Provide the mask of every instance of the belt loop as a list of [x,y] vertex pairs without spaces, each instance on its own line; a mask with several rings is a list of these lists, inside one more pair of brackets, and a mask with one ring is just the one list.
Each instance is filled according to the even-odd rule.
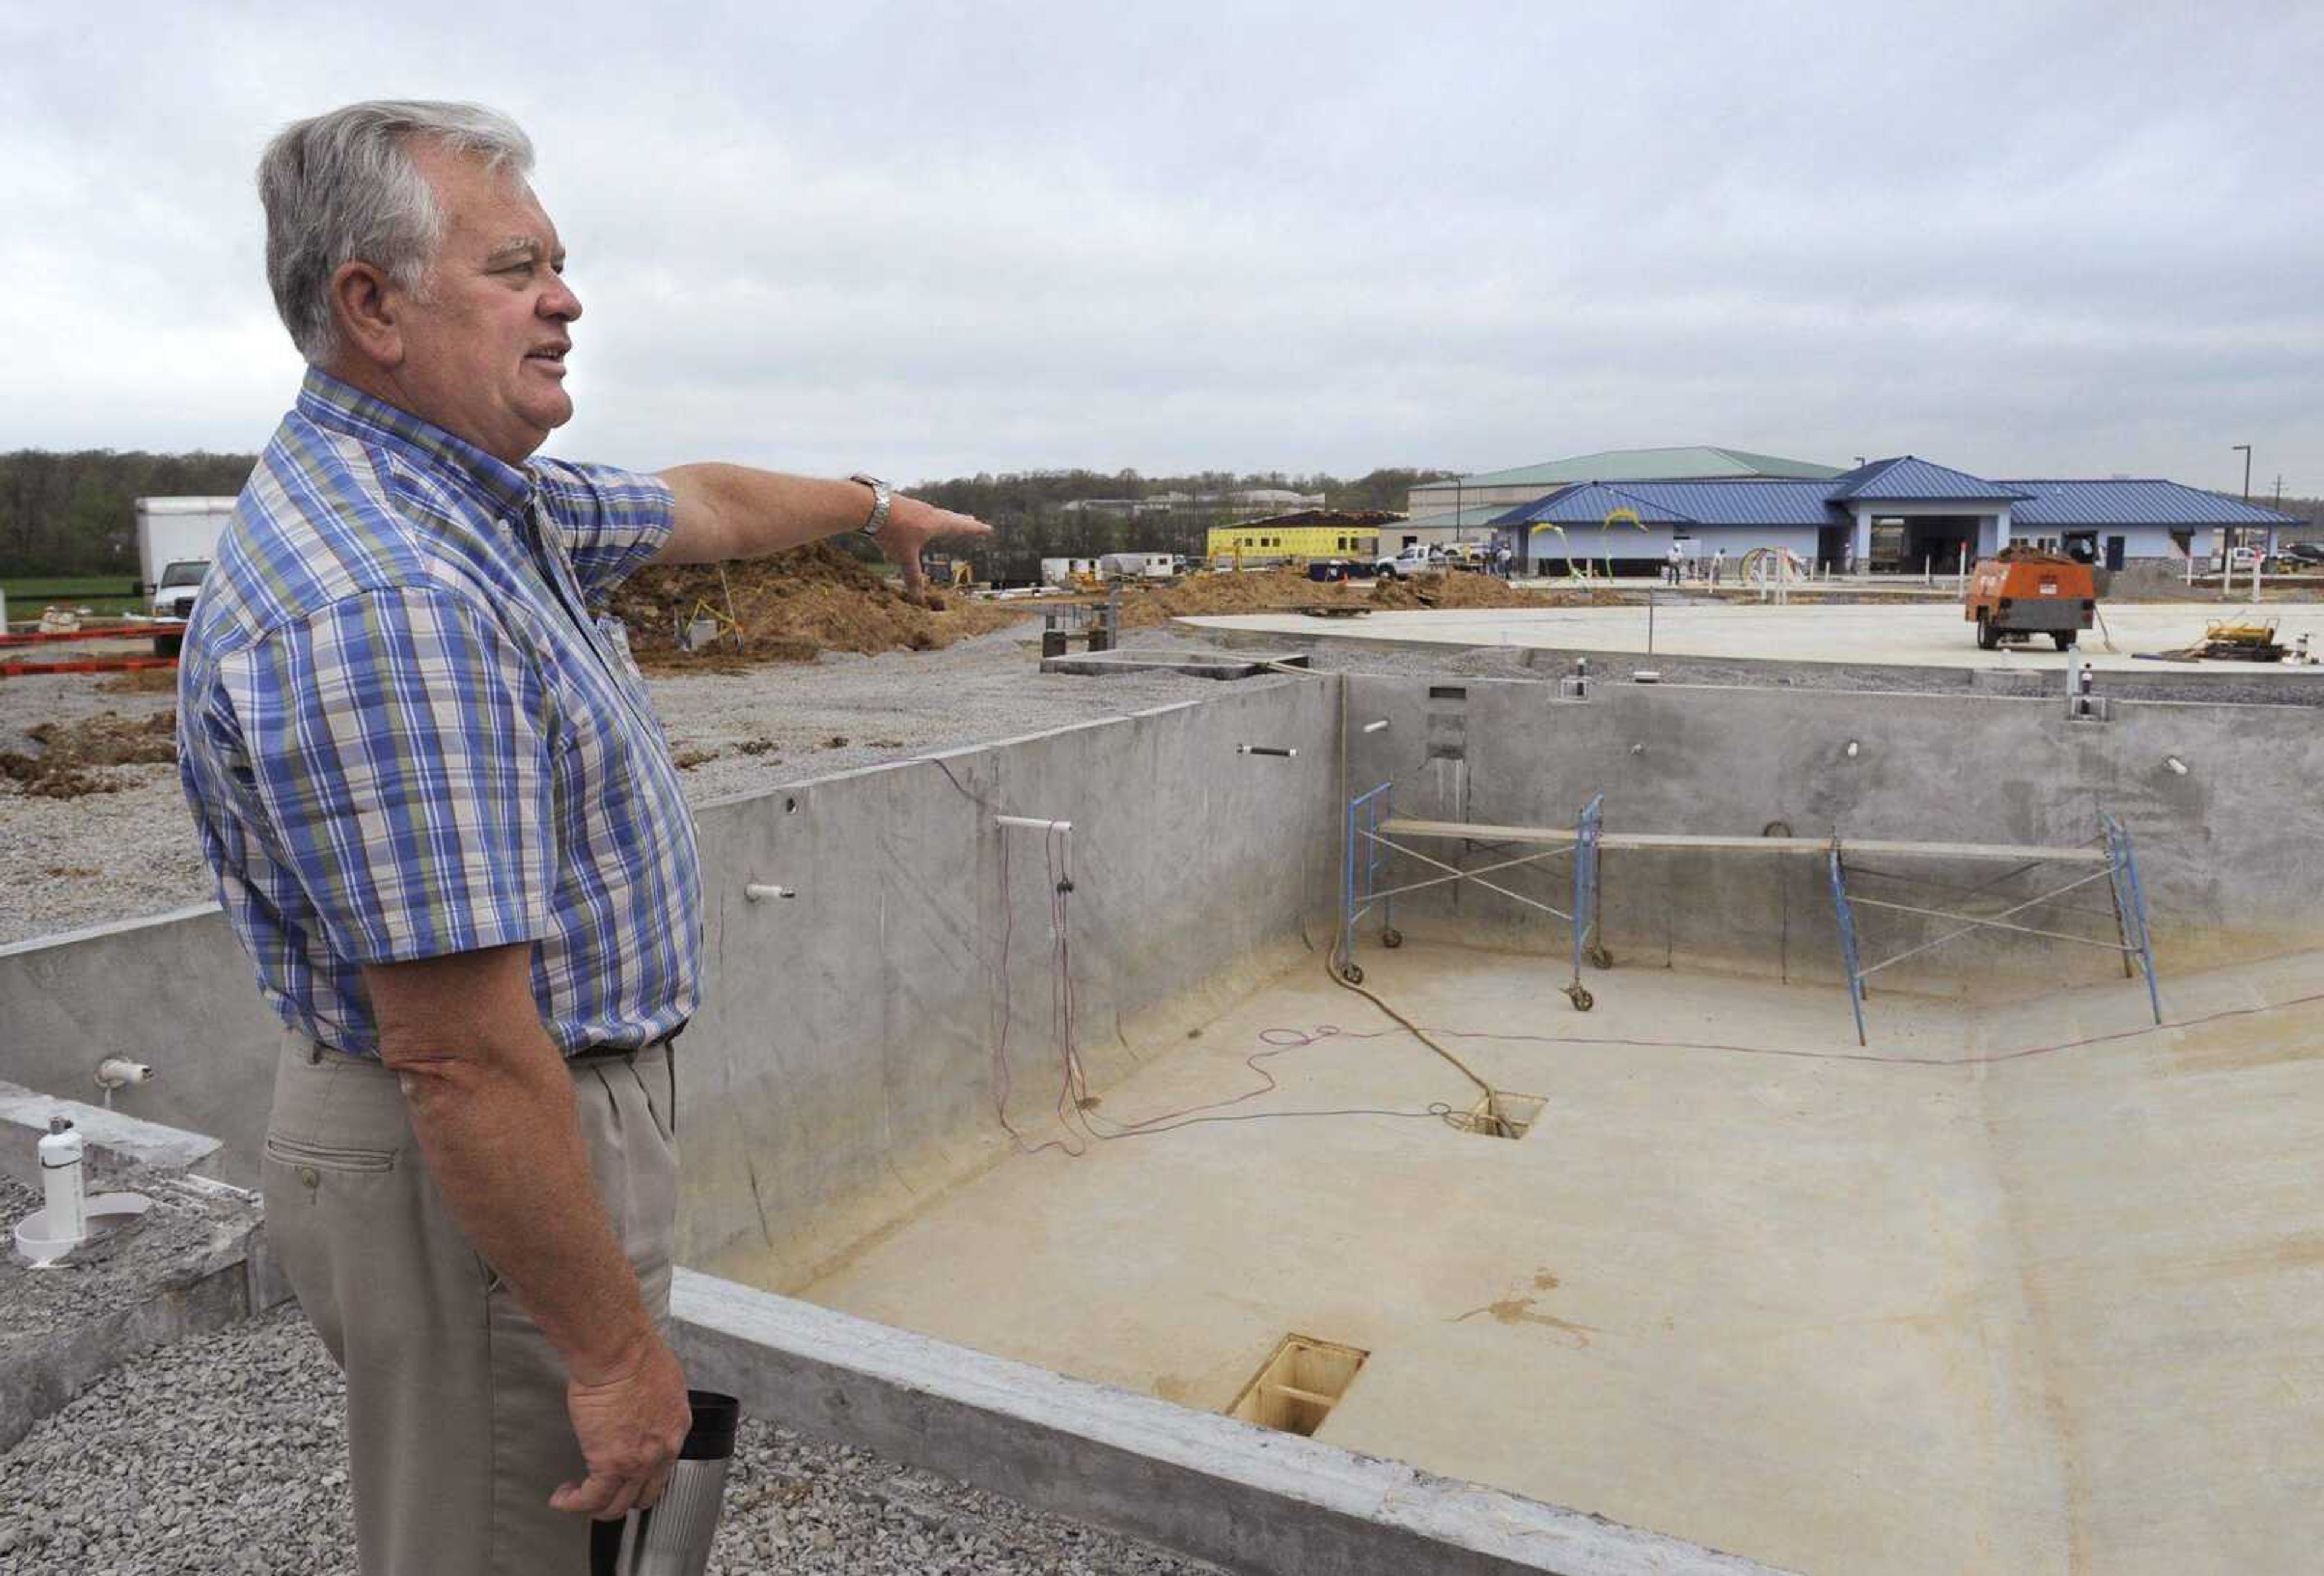
[[310,1037],[307,1039],[307,1055],[309,1066],[319,1065],[323,1056],[324,1048],[319,1041]]

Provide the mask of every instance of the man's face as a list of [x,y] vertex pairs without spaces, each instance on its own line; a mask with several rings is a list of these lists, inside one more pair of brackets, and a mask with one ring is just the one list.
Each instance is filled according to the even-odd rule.
[[487,171],[475,159],[421,143],[413,150],[414,161],[431,182],[448,222],[424,302],[405,298],[401,319],[403,359],[394,374],[411,411],[511,464],[519,465],[574,413],[564,382],[570,323],[581,315],[581,304],[561,278],[565,254],[552,223],[521,180]]

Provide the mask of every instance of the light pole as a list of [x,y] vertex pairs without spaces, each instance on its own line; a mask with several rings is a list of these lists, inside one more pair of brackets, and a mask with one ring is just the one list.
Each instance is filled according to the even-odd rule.
[[[2243,453],[2245,463],[2245,472],[2243,492],[2243,502],[2248,507],[2250,500],[2250,477],[2252,460],[2252,446],[2248,444],[2232,445],[2230,450]],[[2242,546],[2243,527],[2239,526],[2233,530],[2230,539],[2234,548]],[[2227,577],[2225,584],[2232,584],[2232,566],[2227,562],[2227,555],[2223,553],[2223,567]]]

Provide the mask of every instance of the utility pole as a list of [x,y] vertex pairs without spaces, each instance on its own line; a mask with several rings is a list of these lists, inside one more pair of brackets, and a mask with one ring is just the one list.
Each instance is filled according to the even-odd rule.
[[2250,501],[2250,481],[2252,460],[2252,446],[2247,444],[2231,446],[2231,451],[2240,451],[2244,456],[2245,462],[2244,470],[2243,501],[2247,506]]

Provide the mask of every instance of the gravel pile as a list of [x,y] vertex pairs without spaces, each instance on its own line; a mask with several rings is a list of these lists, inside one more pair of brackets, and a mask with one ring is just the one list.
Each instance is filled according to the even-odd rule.
[[[343,1379],[294,1306],[133,1362],[42,1424],[0,1461],[0,1569],[16,1576],[92,1572],[134,1576],[221,1571],[239,1576],[354,1576],[353,1515],[346,1475]],[[1213,1576],[1215,1568],[1084,1526],[851,1449],[810,1441],[761,1421],[744,1420],[711,1571],[734,1576],[763,1571]]]

